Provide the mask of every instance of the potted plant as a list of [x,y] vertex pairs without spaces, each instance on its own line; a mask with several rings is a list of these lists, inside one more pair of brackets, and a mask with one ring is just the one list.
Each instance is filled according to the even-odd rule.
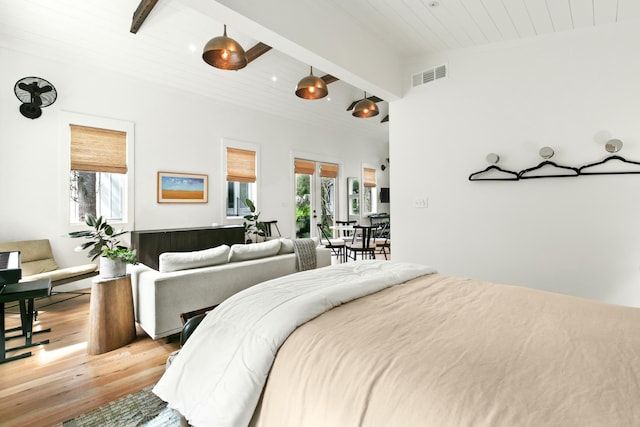
[[73,238],[85,238],[90,240],[75,248],[76,251],[83,251],[89,249],[88,256],[93,261],[100,256],[100,278],[108,278],[121,277],[126,275],[126,264],[137,264],[137,256],[136,251],[121,245],[118,237],[128,232],[124,230],[116,230],[101,216],[97,218],[91,214],[86,214],[85,218],[85,222],[91,229],[82,231],[70,232],[69,236]]
[[264,224],[258,220],[260,214],[258,211],[256,214],[256,208],[254,204],[251,200],[247,198],[245,202],[251,213],[246,215],[243,217],[245,221],[243,223],[245,229],[246,239],[246,243],[253,243],[254,241],[251,236],[255,236],[255,242],[258,242],[259,237],[265,238],[265,228]]

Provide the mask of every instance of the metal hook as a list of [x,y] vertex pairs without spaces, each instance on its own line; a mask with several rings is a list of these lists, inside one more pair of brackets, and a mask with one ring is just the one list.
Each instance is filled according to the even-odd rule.
[[605,148],[607,152],[611,153],[615,153],[621,150],[623,143],[621,140],[617,139],[612,139],[608,141],[607,141],[605,145]]
[[498,154],[494,153],[488,153],[486,157],[486,161],[492,164],[496,164],[499,162],[500,158]]
[[548,159],[552,158],[554,154],[555,154],[553,149],[551,147],[545,146],[546,147],[542,147],[539,151],[539,154],[542,158],[547,159]]

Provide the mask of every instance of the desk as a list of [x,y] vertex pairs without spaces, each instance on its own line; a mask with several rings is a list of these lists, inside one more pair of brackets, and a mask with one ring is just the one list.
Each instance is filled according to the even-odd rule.
[[[19,359],[28,357],[33,354],[29,352],[6,358],[6,352],[20,350],[40,345],[49,343],[49,339],[38,342],[32,342],[32,338],[33,334],[38,333],[50,332],[50,328],[41,331],[33,332],[34,308],[34,298],[38,297],[49,296],[51,289],[51,279],[36,280],[38,281],[20,283],[8,284],[0,294],[0,329],[2,332],[0,339],[0,364]],[[4,304],[7,302],[14,302],[18,301],[20,306],[21,326],[14,328],[5,330],[5,315]],[[21,337],[25,337],[25,345],[6,349],[5,341]],[[21,331],[21,335],[16,335],[5,338],[5,333]]]

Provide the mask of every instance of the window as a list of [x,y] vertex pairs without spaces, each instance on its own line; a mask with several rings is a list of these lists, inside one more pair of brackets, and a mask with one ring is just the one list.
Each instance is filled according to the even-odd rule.
[[226,217],[241,217],[250,213],[249,209],[244,201],[248,198],[257,203],[257,187],[256,183],[257,179],[257,152],[253,150],[239,148],[227,146],[226,151],[226,213]]
[[71,113],[63,113],[62,125],[66,136],[63,140],[68,154],[68,171],[65,182],[65,199],[69,200],[69,210],[65,220],[66,224],[77,225],[84,224],[86,214],[103,216],[111,222],[124,225],[128,228],[132,228],[133,210],[133,128],[132,123]]
[[377,203],[376,196],[377,195],[376,188],[376,170],[372,168],[367,168],[363,168],[363,173],[364,177],[363,182],[364,189],[363,192],[363,212],[368,213],[375,212],[377,207],[376,204]]

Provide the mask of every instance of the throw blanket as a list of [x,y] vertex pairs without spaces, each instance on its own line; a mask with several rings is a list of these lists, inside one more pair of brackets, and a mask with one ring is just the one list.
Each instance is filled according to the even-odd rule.
[[342,264],[298,273],[258,284],[230,297],[204,319],[153,390],[157,395],[182,414],[193,426],[238,427],[248,425],[258,401],[278,349],[296,327],[341,304],[436,271],[429,267],[413,264],[384,261],[363,261]]
[[314,269],[317,267],[316,249],[316,242],[311,239],[293,239],[292,241],[294,249],[294,253],[296,254],[296,271],[302,271]]

